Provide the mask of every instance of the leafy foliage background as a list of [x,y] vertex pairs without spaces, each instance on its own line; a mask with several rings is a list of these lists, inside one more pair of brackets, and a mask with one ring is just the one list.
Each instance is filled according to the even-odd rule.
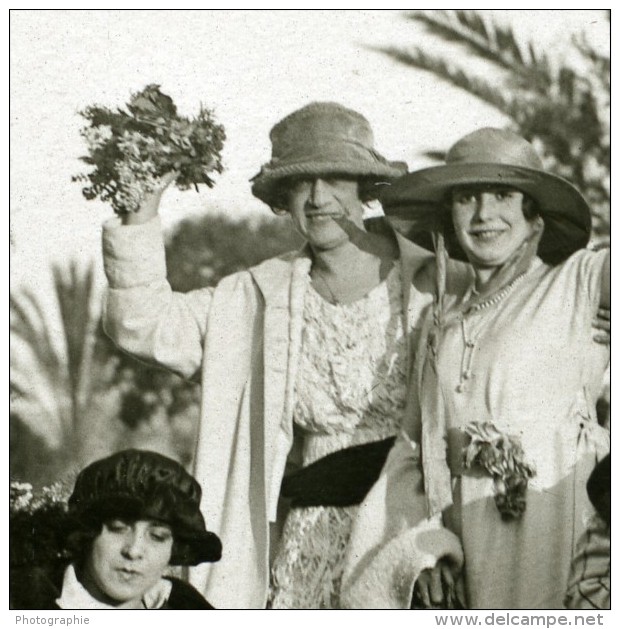
[[[92,267],[82,268],[76,261],[52,269],[55,308],[50,308],[32,288],[18,289],[11,294],[11,353],[10,470],[12,479],[28,481],[36,487],[47,485],[54,480],[70,478],[84,465],[111,452],[128,447],[150,448],[168,455],[187,465],[191,462],[199,413],[200,386],[163,370],[148,366],[117,349],[104,333],[101,324],[101,296]],[[168,236],[166,254],[170,281],[174,289],[182,292],[216,284],[224,276],[301,245],[301,241],[286,218],[264,217],[233,220],[219,213],[182,220]]]

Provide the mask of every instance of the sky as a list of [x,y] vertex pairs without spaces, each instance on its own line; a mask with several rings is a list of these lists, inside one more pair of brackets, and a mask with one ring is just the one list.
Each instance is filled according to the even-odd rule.
[[[407,161],[411,170],[428,164],[421,154],[427,149],[445,149],[461,136],[479,126],[503,126],[507,121],[497,112],[426,73],[405,67],[370,49],[374,46],[435,44],[399,10],[327,10],[95,11],[11,11],[10,210],[12,286],[24,283],[44,288],[51,260],[93,259],[100,273],[100,224],[113,215],[111,209],[98,201],[86,201],[71,177],[86,168],[78,159],[86,151],[78,131],[83,123],[77,111],[93,103],[117,107],[148,83],[159,83],[186,116],[196,114],[201,103],[211,108],[228,135],[223,155],[226,170],[213,189],[200,192],[171,190],[164,199],[162,215],[167,228],[189,213],[221,211],[236,215],[269,211],[251,195],[248,181],[270,157],[269,130],[280,118],[312,100],[333,100],[364,113],[374,128],[377,149],[389,159]],[[585,29],[593,41],[608,46],[608,30],[597,10],[483,10],[487,14],[512,24],[519,35],[561,55],[572,34]]]

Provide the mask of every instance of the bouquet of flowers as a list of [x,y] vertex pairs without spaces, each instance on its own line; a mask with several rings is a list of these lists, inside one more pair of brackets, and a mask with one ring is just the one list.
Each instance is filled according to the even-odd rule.
[[529,480],[537,474],[533,466],[525,461],[525,455],[518,437],[500,432],[491,422],[472,422],[464,428],[465,433],[470,437],[471,441],[464,449],[463,455],[465,469],[471,469],[477,466],[483,469],[493,478],[494,485],[495,502],[503,520],[511,520],[520,518],[526,509],[526,495]]
[[82,191],[87,200],[98,198],[110,203],[117,214],[136,211],[145,196],[156,188],[159,180],[165,173],[173,171],[178,173],[174,183],[182,190],[202,184],[212,187],[214,183],[209,174],[222,171],[221,152],[225,138],[224,128],[216,123],[210,110],[201,106],[198,116],[192,119],[180,116],[172,99],[160,91],[159,85],[151,84],[131,97],[124,110],[120,108],[114,111],[102,106],[89,106],[79,114],[89,122],[80,132],[88,145],[89,154],[80,159],[94,168],[89,173],[76,175],[71,180],[89,183]]

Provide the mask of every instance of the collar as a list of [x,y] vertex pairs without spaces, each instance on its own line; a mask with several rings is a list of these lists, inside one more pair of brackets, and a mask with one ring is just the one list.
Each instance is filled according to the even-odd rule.
[[[101,602],[94,598],[84,587],[79,581],[75,572],[74,564],[70,564],[65,570],[60,598],[56,599],[56,604],[62,609],[116,609],[116,607]],[[166,602],[170,595],[172,584],[170,580],[163,578],[144,594],[143,601],[145,609],[160,609]]]
[[[287,253],[275,258],[271,258],[248,270],[258,285],[267,303],[282,307],[288,307],[288,287],[293,276],[300,276],[310,272],[312,261],[312,253],[310,247],[307,243],[299,250]],[[413,243],[393,229],[387,222],[383,221],[379,227],[395,236],[398,244],[400,255],[402,285],[407,288],[404,303],[408,303],[408,288],[416,271],[424,263],[435,258],[433,253]],[[374,229],[378,229],[375,224]]]
[[288,308],[288,296],[290,283],[293,276],[299,274],[309,273],[311,265],[311,258],[307,244],[301,250],[290,252],[277,257],[268,259],[256,266],[248,270],[253,277],[268,305],[283,308]]

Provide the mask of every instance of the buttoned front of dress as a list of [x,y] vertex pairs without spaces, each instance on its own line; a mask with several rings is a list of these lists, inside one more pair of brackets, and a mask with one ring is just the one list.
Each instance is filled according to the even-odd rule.
[[[464,440],[454,437],[471,423],[492,423],[499,431],[517,439],[523,449],[525,461],[535,469],[535,476],[529,481],[524,516],[512,521],[504,521],[495,504],[493,479],[481,470],[453,469],[453,503],[445,519],[463,540],[470,605],[475,608],[561,608],[573,549],[591,509],[585,494],[586,473],[609,448],[609,435],[597,422],[595,403],[608,360],[608,348],[593,342],[591,323],[597,309],[603,253],[580,251],[558,267],[548,267],[538,259],[523,277],[470,311],[448,304],[447,325],[437,334],[435,359],[440,417],[448,436],[448,452],[443,464],[462,461]],[[441,465],[440,457],[427,463]]]

